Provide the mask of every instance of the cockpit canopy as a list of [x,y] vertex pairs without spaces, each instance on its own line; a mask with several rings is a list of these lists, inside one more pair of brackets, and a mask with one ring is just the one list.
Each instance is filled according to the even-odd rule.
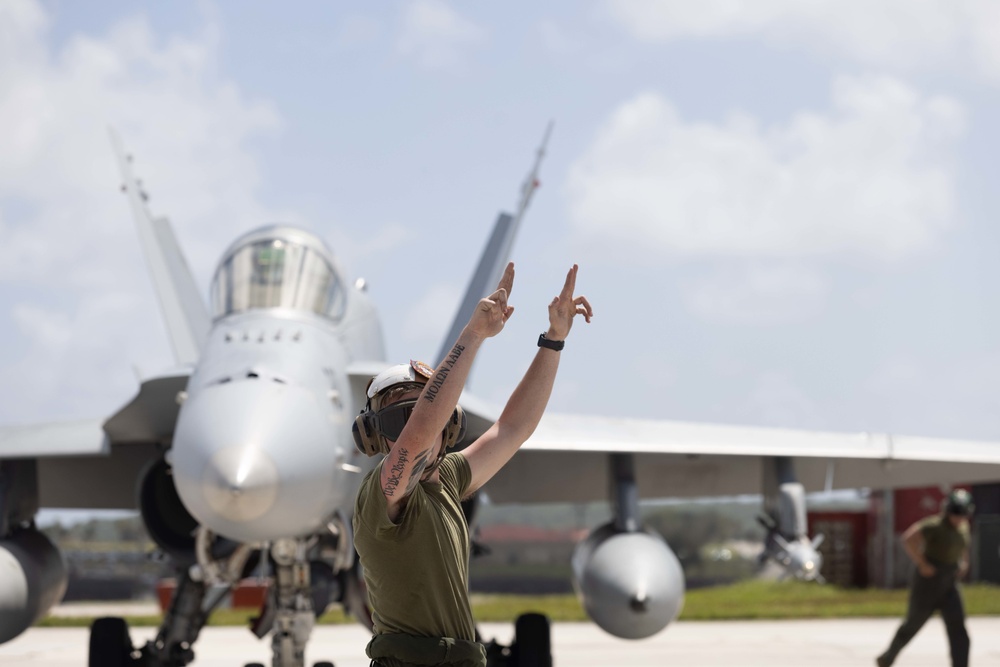
[[211,291],[214,318],[255,309],[277,308],[307,311],[335,319],[342,316],[346,301],[345,288],[333,260],[332,254],[322,240],[310,233],[288,226],[271,226],[252,231],[236,240],[225,253],[213,279]]

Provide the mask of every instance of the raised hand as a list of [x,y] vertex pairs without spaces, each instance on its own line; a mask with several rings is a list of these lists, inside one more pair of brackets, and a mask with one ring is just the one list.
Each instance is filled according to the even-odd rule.
[[508,299],[513,286],[514,272],[514,265],[511,261],[506,267],[495,292],[485,298],[481,299],[468,324],[469,329],[484,337],[492,337],[500,332],[514,311],[514,307],[508,305]]
[[563,340],[567,337],[572,325],[575,315],[583,315],[588,324],[591,320],[593,313],[592,307],[585,296],[574,296],[575,287],[578,265],[574,264],[568,272],[563,288],[559,295],[555,297],[548,307],[549,312],[550,328],[546,335],[547,338],[554,340]]

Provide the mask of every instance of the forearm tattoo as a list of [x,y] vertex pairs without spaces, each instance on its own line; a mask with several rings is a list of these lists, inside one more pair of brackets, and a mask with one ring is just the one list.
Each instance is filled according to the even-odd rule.
[[400,447],[398,451],[396,460],[390,468],[388,478],[384,485],[383,489],[386,496],[393,497],[398,486],[402,480],[402,475],[404,467],[409,460],[409,453],[407,449]]
[[438,369],[435,373],[431,382],[424,395],[427,401],[433,403],[437,395],[447,378],[450,371],[458,360],[466,346],[456,344],[444,361],[444,367]]

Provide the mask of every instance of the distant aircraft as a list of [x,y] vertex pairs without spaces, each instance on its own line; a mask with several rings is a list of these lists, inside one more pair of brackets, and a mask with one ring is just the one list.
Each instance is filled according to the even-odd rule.
[[821,533],[811,540],[808,536],[805,491],[803,485],[796,480],[791,460],[787,457],[767,457],[762,462],[764,477],[763,482],[764,512],[758,519],[767,531],[760,560],[764,563],[773,563],[781,569],[781,579],[788,578],[825,583],[821,574],[822,556],[818,550],[825,538]]
[[[375,464],[355,449],[350,428],[363,404],[367,380],[387,366],[379,318],[361,280],[349,283],[326,244],[310,232],[279,224],[243,234],[224,252],[211,284],[210,309],[203,302],[167,219],[154,218],[117,138],[115,143],[127,195],[167,325],[177,366],[142,382],[136,396],[108,419],[0,428],[0,642],[16,637],[61,599],[68,576],[59,551],[33,524],[39,507],[139,510],[152,539],[177,567],[178,588],[154,640],[134,648],[123,619],[101,618],[91,627],[90,667],[176,667],[191,663],[198,634],[225,591],[249,571],[267,571],[271,583],[268,599],[252,629],[260,637],[271,634],[274,667],[300,667],[316,614],[337,602],[367,625],[371,620],[350,533],[353,500],[363,475]],[[781,456],[799,473],[803,488],[820,489],[825,479],[838,488],[887,487],[1000,479],[1000,448],[997,444],[859,434],[820,433],[551,413],[517,455],[485,488],[493,502],[588,501],[611,497],[614,520],[592,531],[577,547],[572,558],[574,584],[589,616],[606,631],[623,638],[643,638],[659,632],[680,613],[685,582],[679,562],[663,539],[643,526],[638,507],[640,486],[649,497],[715,496],[755,492],[764,462]],[[466,322],[470,308],[495,284],[532,195],[545,145],[544,140],[514,215],[500,214],[454,322]],[[549,637],[538,623],[524,622],[509,665],[541,664],[548,656]],[[467,443],[481,435],[499,416],[497,408],[465,392],[460,400],[468,417]],[[606,359],[591,360],[594,368],[614,361],[611,349]]]

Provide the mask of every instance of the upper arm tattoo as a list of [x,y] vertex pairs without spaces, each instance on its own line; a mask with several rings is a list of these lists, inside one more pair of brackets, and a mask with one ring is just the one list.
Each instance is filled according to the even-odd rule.
[[404,495],[408,495],[412,492],[422,475],[427,466],[432,449],[425,450],[419,455],[415,459],[410,473],[410,477],[405,488]]
[[[410,462],[409,451],[404,447],[400,447],[395,461],[388,470],[388,478],[383,485],[383,491],[387,498],[395,498],[399,487],[404,482],[403,473],[406,464]],[[412,466],[405,482],[401,496],[405,497],[411,493],[420,479],[428,464],[433,448],[422,451],[413,459]]]
[[447,379],[449,373],[465,349],[465,346],[456,344],[444,361],[445,367],[439,368],[435,373],[424,395],[427,401],[433,403],[439,391]]
[[383,492],[388,497],[394,497],[396,490],[402,479],[402,473],[405,466],[409,459],[409,451],[404,447],[400,447],[397,452],[396,460],[389,469],[388,479],[383,483]]

